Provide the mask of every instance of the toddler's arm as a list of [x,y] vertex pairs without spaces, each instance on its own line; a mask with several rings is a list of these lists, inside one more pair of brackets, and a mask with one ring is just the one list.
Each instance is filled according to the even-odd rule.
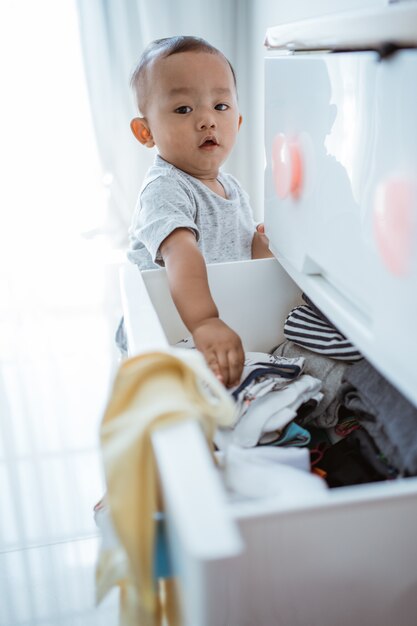
[[165,265],[172,297],[178,311],[184,323],[192,334],[196,348],[202,352],[210,368],[227,386],[233,386],[239,383],[244,361],[244,353],[240,338],[234,331],[219,318],[218,310],[212,298],[208,283],[206,265],[203,257],[199,249],[194,234],[189,230],[182,227],[172,232],[162,243],[160,249]]
[[264,225],[265,224],[261,223],[257,225],[256,230],[253,237],[252,244],[252,259],[258,259],[272,257],[273,255],[269,248],[269,240],[265,234]]

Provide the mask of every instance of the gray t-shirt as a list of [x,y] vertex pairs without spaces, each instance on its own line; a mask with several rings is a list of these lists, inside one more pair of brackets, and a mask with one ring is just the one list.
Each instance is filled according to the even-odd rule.
[[195,233],[198,245],[207,264],[225,261],[247,260],[251,258],[251,247],[255,226],[248,195],[232,175],[220,172],[218,178],[225,190],[227,198],[222,198],[197,179],[173,166],[157,155],[153,166],[149,169],[141,189],[129,232],[130,247],[127,253],[128,259],[143,269],[151,269],[164,265],[160,252],[160,246],[164,239],[177,228],[188,228]]

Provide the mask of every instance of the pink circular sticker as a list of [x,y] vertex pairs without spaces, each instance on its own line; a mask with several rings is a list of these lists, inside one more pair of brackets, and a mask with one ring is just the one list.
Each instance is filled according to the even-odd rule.
[[301,191],[302,181],[302,165],[299,147],[295,141],[291,141],[283,134],[279,132],[274,139],[272,149],[272,166],[273,180],[276,193],[282,200],[290,194],[295,198],[299,197]]
[[414,222],[414,215],[416,211],[416,197],[414,184],[410,178],[399,176],[392,176],[380,182],[376,189],[373,214],[374,232],[379,253],[384,264],[391,273],[400,276],[407,274],[410,268]]

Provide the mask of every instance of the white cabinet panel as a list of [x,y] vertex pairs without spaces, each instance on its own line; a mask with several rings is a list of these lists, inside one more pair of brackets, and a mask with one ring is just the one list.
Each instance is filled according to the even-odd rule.
[[357,346],[404,394],[417,404],[417,378],[410,347],[417,348],[417,135],[417,50],[403,50],[382,61],[376,52],[358,52],[331,54],[301,54],[294,56],[272,56],[266,60],[266,191],[265,222],[272,249],[295,280]]

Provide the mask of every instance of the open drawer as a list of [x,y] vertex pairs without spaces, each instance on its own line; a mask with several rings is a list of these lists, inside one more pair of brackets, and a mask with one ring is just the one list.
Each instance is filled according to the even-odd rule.
[[[166,507],[170,551],[178,581],[185,626],[350,626],[354,623],[369,626],[415,625],[417,614],[417,543],[414,538],[417,521],[417,479],[402,479],[385,483],[328,490],[303,502],[283,503],[277,497],[242,501],[230,501],[209,455],[201,432],[194,423],[185,423],[157,433],[153,440]],[[246,350],[267,351],[280,342],[284,318],[300,297],[299,288],[275,259],[209,266],[209,283],[221,315],[242,337]],[[164,270],[141,272],[132,265],[121,268],[122,297],[130,354],[174,344],[187,335],[170,298]]]

